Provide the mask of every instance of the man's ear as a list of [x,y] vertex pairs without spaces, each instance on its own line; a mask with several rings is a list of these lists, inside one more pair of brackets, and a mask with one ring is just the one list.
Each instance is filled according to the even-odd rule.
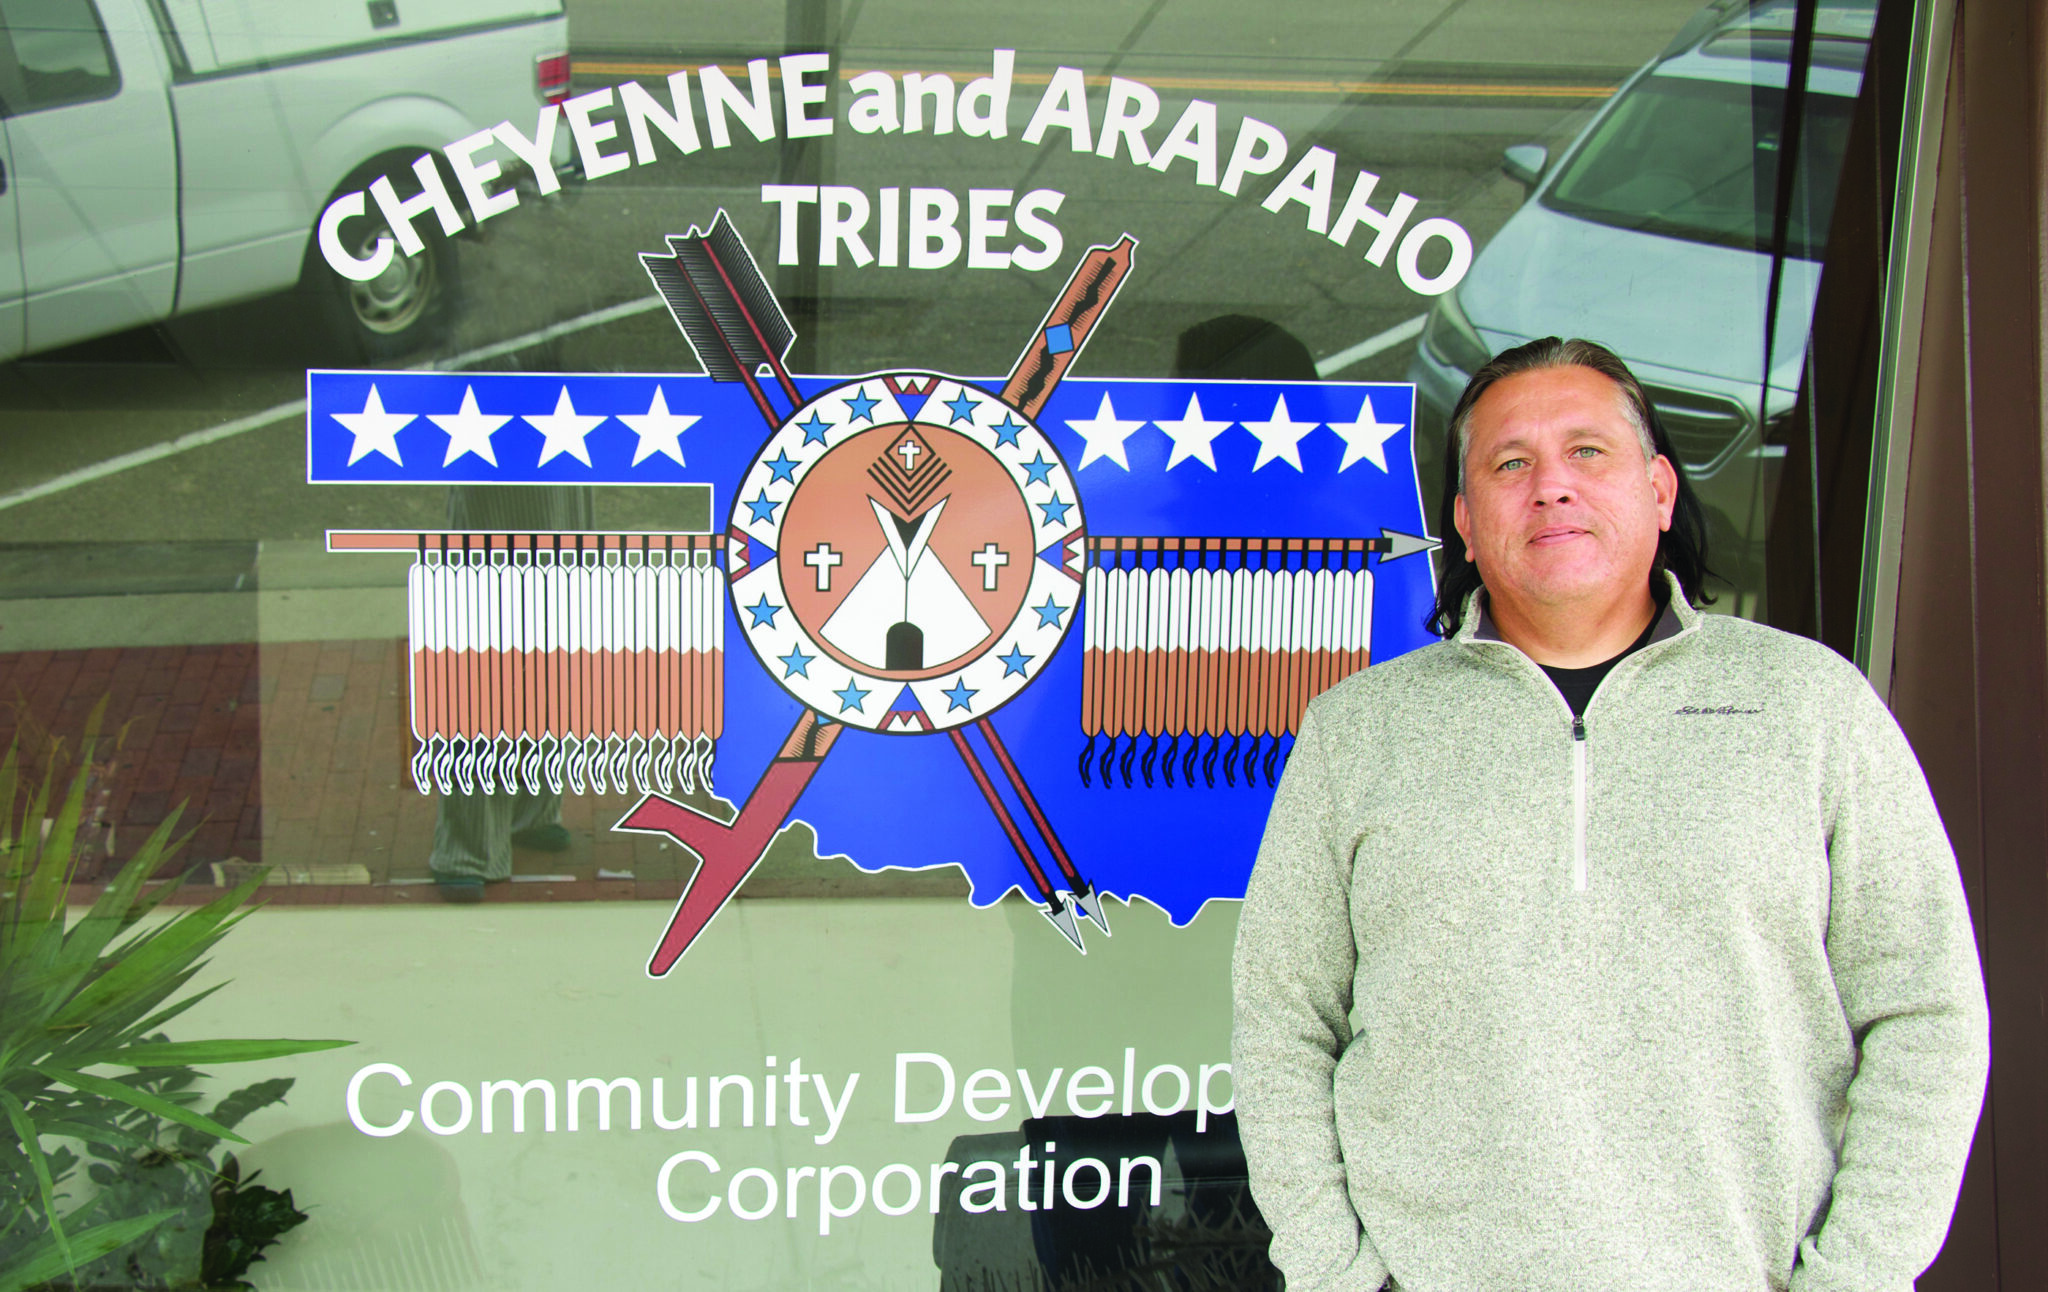
[[[1464,494],[1460,492],[1453,497],[1453,519],[1454,525],[1464,545],[1467,562],[1476,560],[1472,550],[1469,512]],[[1668,527],[1669,508],[1666,507],[1666,522]]]
[[1668,532],[1671,526],[1678,486],[1676,470],[1666,456],[1659,454],[1651,462],[1649,472],[1653,493],[1658,509],[1660,531]]

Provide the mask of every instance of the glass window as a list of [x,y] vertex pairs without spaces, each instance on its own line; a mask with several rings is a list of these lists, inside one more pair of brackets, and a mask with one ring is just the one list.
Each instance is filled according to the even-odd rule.
[[0,26],[4,26],[21,79],[17,103],[8,105],[13,114],[112,97],[121,85],[100,17],[90,0],[8,0],[0,6]]
[[[290,1188],[303,1215],[249,1277],[259,1286],[1276,1287],[1232,1114],[1228,964],[1250,860],[1308,700],[1352,672],[1425,645],[1446,522],[1446,416],[1472,372],[1505,347],[1552,333],[1606,342],[1640,375],[1707,515],[1717,611],[1765,620],[1764,550],[1874,4],[1826,4],[1798,130],[1785,128],[1791,1],[1608,0],[1034,8],[910,3],[648,6],[617,0],[407,0],[318,8],[256,0],[0,0],[16,63],[0,224],[0,726],[29,765],[81,769],[74,915],[143,857],[188,912],[261,875],[263,909],[228,928],[196,983],[233,982],[160,1027],[168,1039],[330,1037],[352,1047],[160,1068],[164,1098],[238,1123],[237,1187]],[[134,1136],[224,1171],[227,1141],[152,1108],[50,1161],[71,1229],[183,1208],[148,1250],[168,1283],[214,1251],[212,1202],[142,1168]],[[26,1162],[0,1188],[29,1225],[0,1232],[0,1283],[49,1204]],[[1798,149],[1787,224],[1775,227],[1781,158]],[[197,74],[166,73],[148,41],[186,52]]]
[[[1658,74],[1639,82],[1569,160],[1542,199],[1548,208],[1613,227],[1768,253],[1773,240],[1780,131],[1756,126],[1783,120],[1783,91]],[[1832,180],[1839,170],[1854,100],[1832,95],[1815,95],[1805,100],[1806,118],[1800,141],[1802,159],[1786,234],[1786,253],[1810,260],[1821,256],[1832,211]],[[1806,193],[1815,175],[1825,178],[1824,192]]]

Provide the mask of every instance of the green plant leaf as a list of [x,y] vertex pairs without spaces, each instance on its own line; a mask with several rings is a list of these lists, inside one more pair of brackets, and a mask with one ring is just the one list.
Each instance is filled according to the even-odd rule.
[[91,773],[90,751],[88,747],[75,772],[47,836],[42,839],[35,876],[24,894],[25,913],[31,918],[45,918],[51,912],[61,913],[75,866],[74,846]]
[[55,1186],[46,1160],[41,1148],[37,1128],[20,1101],[11,1093],[0,1091],[0,1104],[20,1141],[35,1176],[50,1234],[67,1270],[75,1271],[76,1263],[71,1246],[63,1229],[56,1205]]
[[278,1077],[262,1080],[232,1092],[217,1104],[212,1115],[223,1124],[234,1126],[253,1113],[283,1102],[296,1082],[295,1077]]
[[[162,1024],[227,986],[227,981],[222,981],[175,1002],[170,1006],[136,1025],[133,1031],[139,1034],[147,1034],[159,1030]],[[203,968],[203,962],[189,973],[180,977],[180,985]]]
[[[226,1170],[213,1190],[214,1220],[206,1235],[203,1280],[207,1287],[249,1287],[240,1281],[250,1264],[264,1259],[263,1249],[273,1246],[281,1235],[307,1220],[307,1213],[297,1208],[290,1190],[276,1191],[254,1183],[260,1171],[241,1181]],[[228,1164],[235,1162],[230,1154]]]
[[[139,1240],[180,1212],[174,1209],[103,1223],[79,1232],[71,1238],[72,1251],[86,1263],[103,1258]],[[25,1253],[22,1262],[0,1271],[0,1292],[19,1292],[54,1279],[67,1270],[66,1260],[54,1240],[46,1239]]]
[[138,992],[147,991],[154,982],[202,953],[237,921],[236,913],[261,881],[260,874],[210,903],[173,919],[130,952],[123,947],[120,960],[73,997],[50,1023],[56,1027],[83,1022],[95,1012]]
[[[118,1008],[103,1012],[94,1022],[68,1033],[61,1043],[40,1054],[29,1054],[27,1061],[74,1068],[89,1066],[76,1055],[112,1050],[152,1036],[161,1031],[162,1025],[226,986],[223,981],[178,1000],[138,1023],[135,1016],[152,1007],[156,1001],[138,997]],[[162,989],[148,995],[163,996],[175,994],[210,963],[201,961],[167,979]],[[6,1064],[0,1062],[0,1072],[4,1072]]]
[[[209,1115],[217,1123],[232,1129],[238,1127],[247,1117],[264,1108],[281,1102],[295,1082],[295,1078],[274,1078],[254,1083],[233,1092],[217,1102]],[[217,1142],[213,1139],[190,1130],[180,1130],[177,1141],[180,1150],[195,1154],[209,1154]],[[232,1153],[223,1155],[222,1177],[232,1179],[240,1169]]]
[[138,1017],[160,1004],[160,997],[172,995],[184,987],[207,963],[202,961],[167,978],[155,988],[100,1013],[91,1022],[70,1029],[43,1034],[48,1047],[41,1052],[25,1047],[22,1061],[74,1068],[89,1066],[78,1059],[78,1055],[114,1050],[144,1039],[166,1039],[155,1035],[163,1021],[174,1018],[198,1000],[200,993],[179,1001],[138,1023]]
[[354,1043],[346,1040],[276,1040],[223,1039],[191,1042],[139,1042],[108,1051],[79,1056],[74,1061],[78,1066],[115,1065],[139,1068],[168,1067],[258,1061],[342,1047]]
[[[28,766],[15,746],[0,746],[0,1113],[25,1146],[0,1175],[0,1292],[51,1283],[121,1284],[129,1273],[155,1287],[170,1269],[195,1265],[221,1178],[212,1162],[221,1141],[246,1142],[233,1128],[252,1112],[282,1099],[290,1079],[260,1081],[200,1111],[199,1065],[274,1059],[347,1044],[316,1039],[175,1041],[158,1030],[219,987],[190,990],[215,944],[252,911],[260,874],[198,908],[144,917],[181,888],[177,882],[152,883],[165,861],[191,838],[178,832],[176,814],[158,826],[82,914],[67,910],[68,888],[105,759],[95,768],[96,712],[75,772]],[[62,1192],[88,1162],[100,1188],[82,1203]],[[240,1200],[251,1211],[278,1208],[258,1192]],[[118,1076],[96,1076],[85,1070],[103,1064]],[[239,1192],[229,1179],[223,1193],[233,1201]]]
[[83,1142],[94,1143],[128,1152],[137,1152],[156,1147],[151,1140],[121,1130],[113,1126],[76,1121],[44,1119],[40,1124],[41,1133],[45,1136],[75,1139]]
[[46,776],[29,795],[16,834],[11,873],[18,881],[15,886],[15,897],[18,904],[32,874],[41,850],[40,822],[46,814],[49,790],[49,777]]
[[[91,1018],[66,1028],[47,1028],[21,1035],[21,1062],[50,1064],[70,1068],[88,1066],[75,1059],[77,1055],[116,1049],[142,1039],[166,1039],[153,1035],[161,1021],[175,1017],[197,999],[196,995],[161,1008],[164,998],[177,995],[208,963],[203,960],[166,976],[147,991],[138,992],[94,1014]],[[64,1005],[61,997],[44,1005],[44,1015]]]
[[211,1135],[239,1143],[248,1143],[243,1137],[199,1114],[159,1096],[121,1082],[73,1071],[36,1065],[35,1070],[50,1078],[79,1090],[124,1103]]
[[12,852],[16,841],[14,811],[18,782],[18,765],[16,747],[11,741],[4,756],[0,758],[0,853]]
[[[159,906],[182,886],[182,877],[169,878],[143,891],[123,919],[131,925]],[[158,846],[158,850],[151,862],[150,874],[161,867],[166,859],[183,851],[197,832],[196,828],[172,838],[167,827],[176,822],[183,812],[184,803],[174,806],[166,824],[164,842]],[[144,855],[138,850],[137,858]]]
[[[123,928],[127,927],[136,910],[141,889],[173,847],[169,840],[182,811],[182,804],[155,828],[67,936],[67,957],[78,957],[88,967]],[[174,886],[166,884],[160,894],[152,895],[157,901]]]
[[[121,958],[157,936],[166,925],[138,930],[138,922],[182,886],[179,879],[169,879],[149,889],[144,888],[166,861],[187,846],[196,830],[173,836],[186,805],[180,802],[151,833],[88,912],[67,934],[67,952],[73,951],[89,968],[98,957]],[[134,932],[130,940],[110,954],[107,950],[115,937],[126,930]]]
[[[183,886],[181,876],[170,877],[147,888],[150,881],[169,859],[184,850],[197,832],[196,828],[173,835],[187,805],[181,802],[173,807],[168,815],[138,848],[121,873],[125,877],[132,866],[137,887],[135,895],[126,907],[116,912],[115,927],[117,931],[134,928],[142,918],[154,910]],[[138,941],[154,937],[158,929],[138,934]]]
[[[37,922],[61,917],[68,886],[74,868],[73,845],[91,771],[89,760],[80,760],[46,836],[42,829],[46,796],[39,792],[23,825],[22,838],[29,846],[27,872],[17,890],[17,903],[22,920]],[[46,785],[55,779],[57,753],[52,749]]]

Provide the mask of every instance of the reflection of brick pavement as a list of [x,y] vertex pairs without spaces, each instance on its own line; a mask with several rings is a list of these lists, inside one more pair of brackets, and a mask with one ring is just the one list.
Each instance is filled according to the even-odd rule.
[[[127,858],[176,804],[186,805],[179,827],[194,832],[177,864],[194,872],[186,895],[197,901],[209,895],[212,862],[239,858],[278,866],[363,867],[369,884],[296,884],[266,888],[265,901],[351,903],[414,900],[429,890],[393,880],[424,879],[435,824],[436,802],[413,789],[407,765],[410,738],[404,719],[404,642],[367,640],[0,653],[0,748],[17,732],[47,730],[75,751],[87,716],[102,696],[109,698],[103,732],[123,732],[109,805],[117,860]],[[569,875],[570,881],[492,885],[490,900],[678,897],[686,855],[654,838],[609,831],[634,799],[616,794],[565,797],[562,821],[576,839],[569,853],[515,853],[515,873]],[[630,872],[635,878],[599,880],[597,871]]]
[[[179,802],[187,805],[180,826],[197,828],[187,852],[197,860],[216,860],[237,854],[254,859],[261,854],[260,711],[255,645],[53,651],[0,654],[0,742],[48,731],[74,753],[89,713],[104,695],[108,699],[102,738],[119,734],[120,747],[110,806],[118,856],[128,856]],[[22,755],[40,760],[48,750],[25,745]]]

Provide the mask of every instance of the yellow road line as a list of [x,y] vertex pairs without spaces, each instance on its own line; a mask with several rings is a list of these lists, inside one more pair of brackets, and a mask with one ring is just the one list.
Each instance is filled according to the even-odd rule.
[[[1152,76],[1136,78],[1153,88],[1197,92],[1253,94],[1295,94],[1342,97],[1437,97],[1574,99],[1602,99],[1614,93],[1618,85],[1570,85],[1346,80],[1331,78],[1280,78]],[[594,59],[573,61],[572,73],[596,76],[666,76],[686,68],[683,64]],[[1019,72],[1012,77],[1018,85],[1040,86],[1050,83],[1049,73]],[[983,69],[945,73],[963,81],[988,72]],[[1111,77],[1092,74],[1085,79],[1091,87],[1107,87]],[[841,69],[839,79],[850,80],[864,71],[889,69]],[[744,65],[720,65],[728,74],[745,75]],[[779,79],[779,69],[771,64],[769,77]],[[889,71],[890,75],[900,77],[903,71]],[[932,69],[918,69],[929,76]]]

